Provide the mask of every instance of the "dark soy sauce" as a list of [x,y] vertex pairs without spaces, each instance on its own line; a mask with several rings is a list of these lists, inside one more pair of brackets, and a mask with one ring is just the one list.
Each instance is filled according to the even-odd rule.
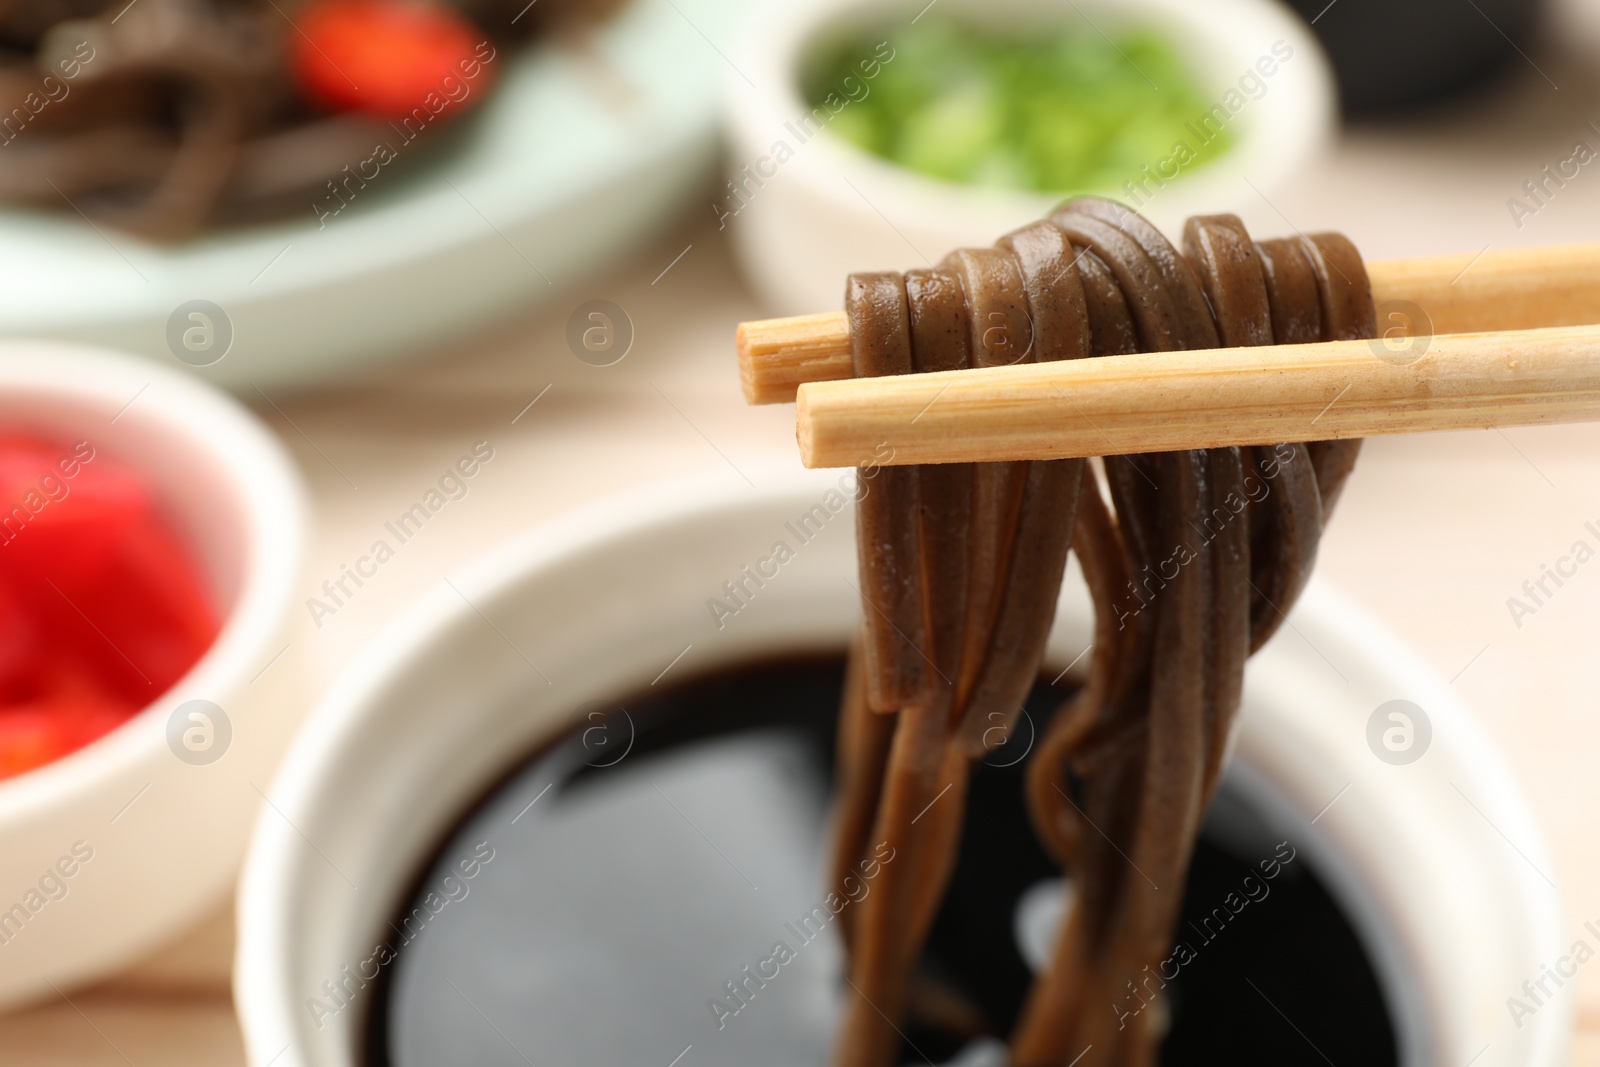
[[[393,921],[390,959],[368,989],[367,1062],[375,1067],[416,1067],[441,1063],[577,1065],[750,1063],[823,1067],[837,1018],[842,954],[825,902],[826,818],[842,660],[827,658],[760,662],[617,704],[587,707],[577,728],[495,787],[445,842],[413,890],[413,909]],[[1105,1010],[1129,1018],[1165,1011],[1170,1026],[1161,1056],[1165,1066],[1356,1063],[1376,1067],[1396,1063],[1395,1035],[1372,963],[1298,842],[1282,841],[1225,785],[1194,856],[1175,953],[1162,968],[1163,1000],[1152,997],[1156,976]],[[996,1064],[997,1046],[973,1044],[984,1032],[1003,1039],[1017,1019],[1031,976],[1018,902],[1060,900],[1044,883],[1060,875],[1032,837],[1020,789],[1033,736],[1067,694],[1041,681],[1012,737],[975,767],[958,866],[922,961],[919,1010],[906,1022],[902,1064]]]

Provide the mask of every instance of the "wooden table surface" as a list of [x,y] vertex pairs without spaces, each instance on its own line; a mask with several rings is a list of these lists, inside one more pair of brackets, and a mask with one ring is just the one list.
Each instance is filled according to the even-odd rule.
[[[648,244],[606,276],[573,288],[548,309],[411,364],[313,395],[282,397],[259,412],[299,461],[313,490],[320,521],[305,584],[308,592],[364,549],[385,517],[402,512],[472,441],[490,439],[497,452],[463,501],[452,506],[317,633],[316,660],[324,681],[400,607],[481,551],[531,523],[606,493],[676,473],[709,468],[733,480],[760,462],[794,462],[792,407],[749,409],[739,399],[731,352],[732,325],[759,314],[712,226],[687,222],[710,215],[695,203],[679,230]],[[1319,571],[1402,633],[1479,718],[1517,775],[1544,830],[1572,932],[1600,914],[1600,862],[1593,847],[1600,824],[1600,723],[1595,694],[1600,692],[1600,565],[1584,568],[1519,628],[1505,603],[1600,518],[1600,426],[1472,432],[1370,442],[1324,545]],[[1582,108],[1597,97],[1590,33],[1576,18],[1561,47],[1539,55],[1542,70],[1562,86],[1558,97],[1533,69],[1520,69],[1485,103],[1397,126],[1351,132],[1331,165],[1296,192],[1244,212],[1259,235],[1339,227],[1372,258],[1600,238],[1600,172],[1581,175],[1519,230],[1505,204],[1542,165],[1564,158],[1579,137],[1597,143]],[[183,938],[115,979],[0,1018],[0,1065],[232,1065],[246,1062],[230,999],[231,901],[219,901]],[[567,316],[581,301],[607,298],[624,307],[637,330],[633,350],[613,368],[593,368],[572,357],[563,338]],[[1600,1063],[1600,967],[1579,972],[1576,1063]]]

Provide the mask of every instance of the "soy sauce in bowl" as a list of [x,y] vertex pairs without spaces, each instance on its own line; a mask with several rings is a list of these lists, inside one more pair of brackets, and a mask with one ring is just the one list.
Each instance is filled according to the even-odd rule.
[[[828,1062],[843,982],[837,916],[872,892],[872,868],[830,898],[825,873],[835,719],[844,663],[831,657],[759,662],[687,682],[674,689],[583,709],[579,726],[494,788],[447,838],[414,887],[407,910],[391,921],[368,1026],[367,1063],[400,1067],[448,1062],[491,1064],[821,1065]],[[1396,1063],[1396,1040],[1374,968],[1352,926],[1297,843],[1281,838],[1226,784],[1193,859],[1175,951],[1152,978],[1102,1009],[1126,1020],[1154,1011],[1167,1014],[1163,1064],[1250,1064]],[[1041,680],[1011,738],[974,768],[959,863],[922,960],[914,1013],[905,1025],[901,1063],[996,1065],[1061,909],[1058,871],[1034,840],[1023,805],[1022,781],[1032,737],[1067,694]]]

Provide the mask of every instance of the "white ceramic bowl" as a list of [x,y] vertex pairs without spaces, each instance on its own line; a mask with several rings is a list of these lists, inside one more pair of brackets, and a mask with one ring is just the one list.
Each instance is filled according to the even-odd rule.
[[[1330,141],[1336,106],[1335,83],[1321,48],[1299,17],[1274,0],[944,0],[936,8],[922,0],[778,0],[747,20],[734,51],[740,70],[725,81],[732,154],[730,170],[744,185],[738,198],[724,190],[721,211],[738,212],[724,219],[748,278],[774,314],[805,314],[838,306],[848,272],[921,266],[958,247],[986,246],[1008,231],[1042,217],[1065,196],[983,189],[930,179],[867,153],[823,127],[802,140],[800,123],[812,113],[799,88],[799,73],[814,42],[859,27],[862,33],[902,25],[930,6],[934,17],[966,14],[986,24],[1036,25],[1089,20],[1097,28],[1133,24],[1157,27],[1185,55],[1204,100],[1226,106],[1248,72],[1265,87],[1256,98],[1253,83],[1226,125],[1238,138],[1226,154],[1134,199],[1123,189],[1089,190],[1133,204],[1166,233],[1177,233],[1188,215],[1232,211],[1272,195],[1313,163]],[[1265,56],[1273,74],[1264,77],[1256,68]],[[778,164],[780,141],[794,154]],[[757,176],[753,181],[739,172],[747,164]],[[1284,46],[1293,53],[1278,64]]]
[[[299,386],[348,374],[353,367],[401,357],[483,331],[501,317],[571,293],[572,286],[673,216],[688,195],[705,184],[716,158],[720,62],[716,48],[746,0],[630,0],[578,47],[561,49],[545,41],[516,57],[503,53],[500,83],[449,155],[376,180],[341,214],[320,227],[308,200],[302,215],[269,225],[209,234],[175,247],[150,244],[108,229],[99,233],[70,212],[0,214],[0,335],[51,337],[117,347],[177,366],[167,338],[169,317],[188,301],[207,300],[221,308],[232,325],[232,350],[197,373],[227,388]],[[393,143],[405,164],[406,147],[397,136]]]
[[[679,676],[782,651],[842,648],[858,621],[850,511],[843,510],[719,629],[705,603],[786,533],[784,524],[826,500],[841,472],[763,473],[761,490],[675,483],[597,505],[535,530],[468,568],[397,620],[350,665],[304,728],[271,791],[274,808],[259,820],[240,890],[235,994],[253,1067],[354,1067],[370,1002],[318,1022],[308,1005],[342,969],[368,957],[438,843],[483,791],[555,734],[571,727],[582,703],[644,689],[669,666]],[[1407,1067],[1466,1063],[1481,1052],[1476,1067],[1554,1067],[1564,1061],[1571,1005],[1552,1005],[1512,1028],[1503,1002],[1561,949],[1557,894],[1532,867],[1549,868],[1536,826],[1494,752],[1448,691],[1371,619],[1314,585],[1286,628],[1251,664],[1232,777],[1308,849],[1358,929],[1383,981]],[[1430,749],[1409,767],[1382,763],[1367,746],[1367,719],[1379,704],[1400,696],[1424,707],[1434,729]],[[1078,655],[1090,633],[1088,604],[1075,577],[1064,595],[1049,658],[1062,665]]]
[[[279,443],[239,404],[202,383],[131,357],[64,344],[0,341],[0,428],[35,430],[68,442],[89,441],[99,456],[114,457],[142,472],[200,562],[224,621],[215,643],[179,682],[131,720],[74,754],[0,783],[0,968],[0,1005],[9,1005],[115,971],[215,906],[233,880],[260,797],[250,783],[265,785],[303,712],[292,623],[307,524],[306,505],[297,473]],[[177,707],[193,699],[219,706],[228,722],[214,721],[209,750],[201,733],[189,739],[204,750],[184,761],[169,744],[169,721]],[[40,879],[68,856],[65,895]]]

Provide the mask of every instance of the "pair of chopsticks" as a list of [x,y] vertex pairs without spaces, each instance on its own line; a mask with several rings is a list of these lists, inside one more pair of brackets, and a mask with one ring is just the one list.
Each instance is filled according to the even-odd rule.
[[808,468],[883,463],[887,443],[897,464],[1048,459],[1600,419],[1600,244],[1378,262],[1366,265],[1379,318],[1380,339],[1145,354],[865,379],[853,379],[849,332],[843,312],[742,323],[736,332],[741,377],[750,404],[797,401],[797,437]]

